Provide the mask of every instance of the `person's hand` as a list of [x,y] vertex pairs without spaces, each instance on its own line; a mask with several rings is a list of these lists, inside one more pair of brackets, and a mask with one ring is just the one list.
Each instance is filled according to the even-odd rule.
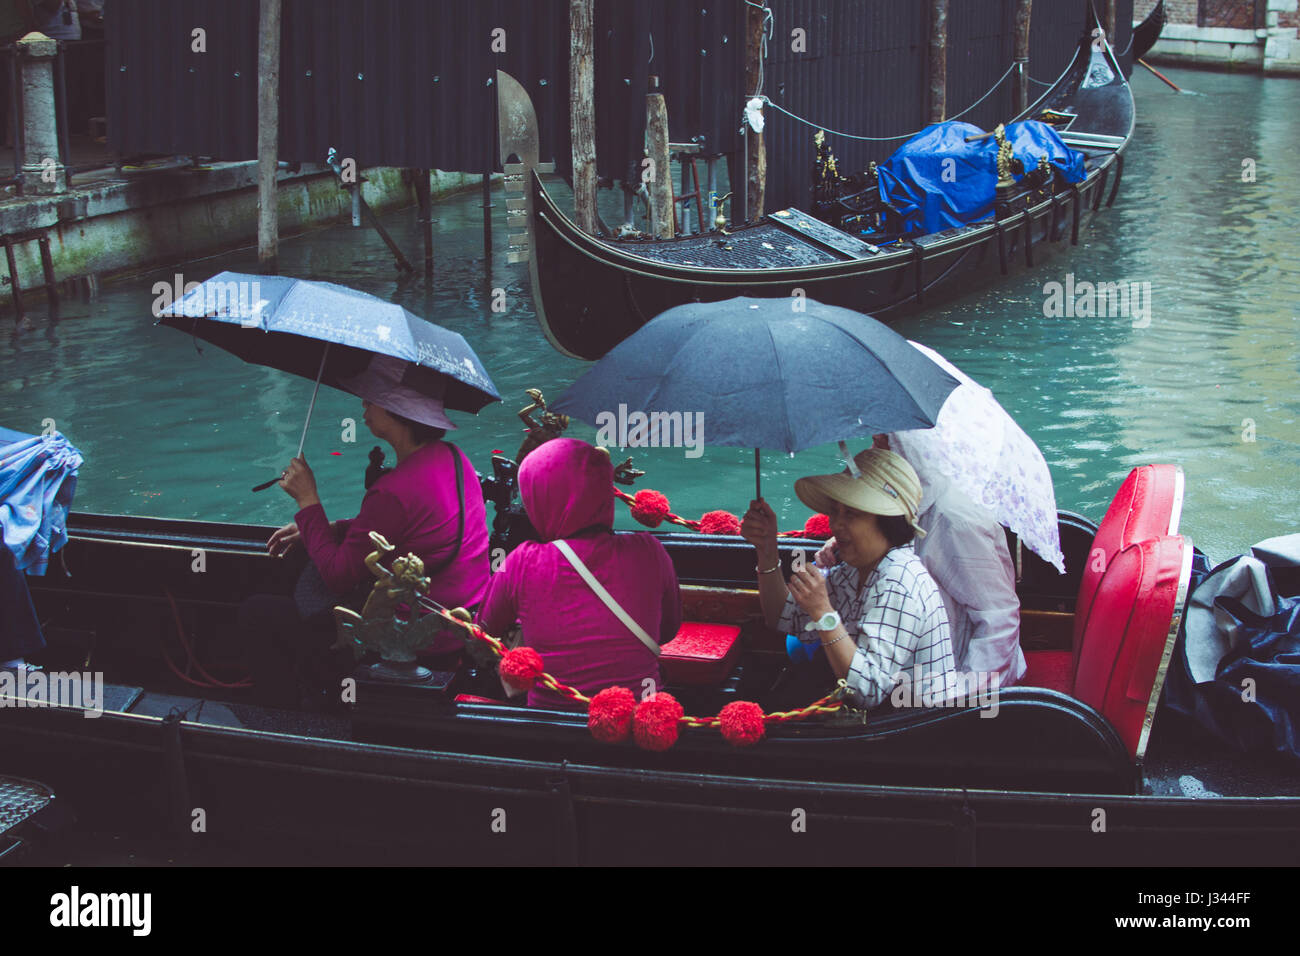
[[282,557],[294,547],[300,543],[301,537],[296,523],[289,523],[274,532],[267,544],[268,553],[274,557]]
[[789,591],[800,608],[815,621],[833,610],[829,600],[825,580],[820,572],[814,567],[805,567],[801,571],[793,572],[788,581]]
[[319,503],[314,473],[303,457],[292,459],[279,482],[279,486],[294,499],[300,509]]
[[838,565],[840,561],[835,538],[831,537],[816,555],[815,562],[818,567],[829,569]]
[[776,557],[779,553],[777,542],[777,520],[774,512],[764,499],[751,500],[749,509],[742,519],[740,533],[742,537],[756,548],[760,557],[770,559]]

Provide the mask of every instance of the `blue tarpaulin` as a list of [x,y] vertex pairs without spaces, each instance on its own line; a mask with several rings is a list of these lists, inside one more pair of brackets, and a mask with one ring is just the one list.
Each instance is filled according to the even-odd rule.
[[[931,233],[972,223],[993,215],[997,172],[997,142],[992,136],[967,143],[967,137],[983,135],[985,131],[969,123],[950,121],[929,126],[900,147],[886,162],[878,167],[880,198],[900,210],[907,235]],[[1052,127],[1036,120],[1009,124],[1005,129],[1015,157],[1031,171],[1044,153],[1068,183],[1080,182],[1084,177],[1084,156],[1066,146]]]
[[16,569],[34,575],[44,575],[51,555],[67,542],[66,521],[75,491],[77,470],[84,461],[80,452],[59,433],[35,436],[0,428],[0,531],[5,549],[11,552]]

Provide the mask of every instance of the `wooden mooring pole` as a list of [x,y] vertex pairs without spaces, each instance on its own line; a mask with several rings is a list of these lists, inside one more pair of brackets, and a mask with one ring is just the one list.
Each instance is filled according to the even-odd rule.
[[668,116],[664,97],[659,88],[659,79],[657,75],[650,75],[650,90],[646,96],[646,133],[647,153],[652,162],[652,177],[648,185],[652,220],[651,232],[655,237],[668,239],[674,237],[674,211],[669,143]]
[[593,0],[569,0],[570,42],[569,79],[574,201],[576,222],[588,234],[597,234],[597,173],[594,119]]
[[930,30],[928,58],[930,111],[928,119],[930,123],[943,122],[946,118],[946,54],[947,40],[948,0],[930,0]]
[[424,268],[426,279],[432,280],[434,272],[433,240],[432,235],[431,184],[431,168],[415,169],[415,190],[418,207],[418,220],[423,238]]
[[1029,42],[1032,0],[1017,0],[1015,16],[1014,57],[1017,70],[1014,77],[1013,92],[1013,114],[1018,115],[1028,107],[1030,100],[1028,87],[1029,81]]
[[[745,221],[758,221],[764,214],[767,159],[763,134],[755,131],[746,124],[745,129],[746,155],[746,202],[744,215]],[[763,68],[762,57],[763,38],[766,19],[768,14],[766,0],[761,9],[749,2],[746,6],[746,89],[748,93],[758,93]]]
[[281,31],[282,0],[260,0],[258,72],[258,166],[259,176],[258,263],[261,274],[278,274],[278,192],[277,188],[279,99],[278,94],[279,54]]

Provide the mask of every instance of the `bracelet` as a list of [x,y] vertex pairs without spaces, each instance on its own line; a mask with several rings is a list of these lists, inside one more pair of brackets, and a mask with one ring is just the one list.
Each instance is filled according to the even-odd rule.
[[828,647],[844,639],[848,636],[847,631],[838,637],[831,641],[827,642],[822,642],[820,646],[824,648],[824,647]]
[[755,570],[759,575],[767,574],[779,571],[781,567],[780,561],[778,558],[778,564],[768,569],[761,569],[756,564]]

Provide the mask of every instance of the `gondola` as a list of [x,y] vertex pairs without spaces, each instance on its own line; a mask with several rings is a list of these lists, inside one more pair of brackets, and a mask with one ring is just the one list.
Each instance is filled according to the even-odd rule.
[[1140,24],[1133,29],[1132,40],[1132,57],[1133,63],[1144,57],[1156,43],[1166,22],[1166,12],[1164,6],[1164,0],[1159,0]]
[[[1300,791],[1291,766],[1222,752],[1157,705],[1194,567],[1195,549],[1178,528],[1184,490],[1181,469],[1163,464],[1134,469],[1099,526],[1072,513],[1059,515],[1066,576],[1029,553],[1017,554],[1023,641],[1032,669],[1023,686],[1001,690],[995,720],[978,704],[773,725],[759,744],[736,749],[711,728],[685,729],[675,747],[658,753],[592,739],[583,714],[510,705],[490,673],[469,667],[416,688],[361,682],[349,714],[268,709],[252,703],[245,689],[199,689],[186,682],[199,673],[234,675],[230,648],[237,605],[250,592],[291,589],[298,565],[265,556],[269,527],[74,513],[57,568],[30,583],[51,645],[44,663],[51,670],[104,672],[103,714],[89,720],[83,707],[10,707],[0,710],[0,772],[43,782],[90,827],[174,838],[174,852],[231,852],[246,861],[693,863],[841,863],[850,847],[905,853],[910,863],[1291,863],[1300,849]],[[738,538],[667,532],[661,536],[679,573],[687,618],[733,629],[705,677],[679,668],[665,678],[691,714],[710,715],[730,699],[760,699],[784,666],[783,637],[762,625],[752,578],[752,549]],[[783,539],[783,562],[819,546],[816,539]],[[195,808],[203,809],[204,832],[194,833]],[[1113,556],[1098,572],[1096,550]]]
[[554,348],[588,361],[599,357],[655,315],[688,301],[711,301],[742,295],[784,297],[798,294],[871,314],[884,321],[929,306],[994,278],[1035,266],[1065,240],[1077,245],[1081,228],[1097,210],[1114,202],[1122,179],[1124,152],[1134,130],[1134,96],[1109,45],[1094,53],[1091,36],[1085,36],[1059,80],[1018,118],[1050,120],[1067,146],[1084,154],[1086,177],[1076,184],[1029,175],[997,197],[995,217],[950,229],[876,244],[794,208],[775,211],[757,222],[668,240],[597,237],[584,232],[552,201],[538,172],[537,120],[525,89],[508,74],[498,72],[499,136],[507,190],[515,192],[508,215],[525,228],[511,247],[516,260],[529,260],[534,303],[541,326]]

